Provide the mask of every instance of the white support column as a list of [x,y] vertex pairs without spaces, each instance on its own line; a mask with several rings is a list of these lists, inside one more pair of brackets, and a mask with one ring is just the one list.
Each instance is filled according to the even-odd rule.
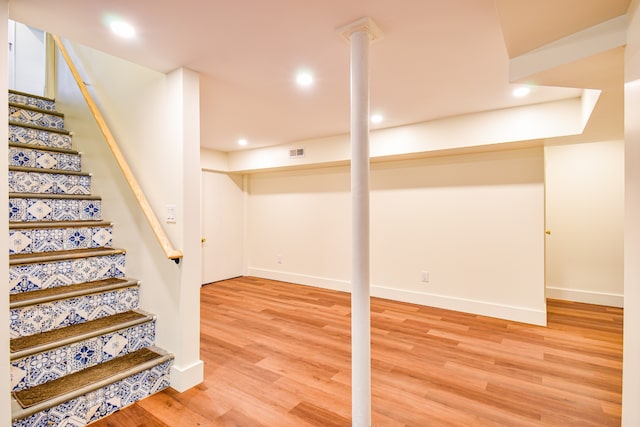
[[370,295],[369,176],[369,38],[367,31],[355,31],[351,36],[351,179],[352,205],[352,293],[351,297],[352,319],[352,421],[354,427],[371,427],[371,402]]
[[371,347],[370,318],[370,270],[369,187],[369,43],[380,36],[381,32],[369,18],[363,18],[338,30],[351,44],[351,181],[352,203],[352,292],[351,296],[352,320],[352,426],[357,427],[371,427]]

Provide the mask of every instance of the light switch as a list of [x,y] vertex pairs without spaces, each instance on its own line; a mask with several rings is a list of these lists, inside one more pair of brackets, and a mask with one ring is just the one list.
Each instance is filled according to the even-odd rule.
[[166,223],[176,223],[176,205],[166,205]]

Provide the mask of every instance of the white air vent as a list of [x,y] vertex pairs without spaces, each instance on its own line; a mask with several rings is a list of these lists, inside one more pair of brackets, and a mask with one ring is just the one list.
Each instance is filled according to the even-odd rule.
[[304,148],[298,148],[296,149],[290,149],[289,152],[289,157],[292,158],[304,157]]

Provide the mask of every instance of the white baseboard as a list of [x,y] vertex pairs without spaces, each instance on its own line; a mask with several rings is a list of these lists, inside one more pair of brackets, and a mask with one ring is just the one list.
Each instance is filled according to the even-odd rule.
[[170,376],[171,388],[172,388],[179,392],[183,392],[203,382],[204,380],[204,364],[200,359],[196,362],[186,367],[180,367],[173,364],[170,371]]
[[[543,326],[546,326],[547,317],[546,310],[538,310],[522,307],[504,305],[481,301],[460,298],[392,288],[376,285],[371,285],[371,295],[375,297],[458,311]],[[278,271],[256,268],[248,268],[248,274],[257,277],[317,287],[327,289],[350,292],[350,281],[338,280]]]
[[624,304],[624,296],[620,294],[615,294],[602,292],[598,292],[574,289],[560,288],[559,287],[547,286],[546,291],[546,298],[577,302],[623,308]]
[[321,277],[299,274],[285,272],[265,269],[255,268],[247,268],[247,274],[250,276],[304,285],[313,286],[321,288],[345,292],[350,292],[350,282],[336,279],[329,279]]

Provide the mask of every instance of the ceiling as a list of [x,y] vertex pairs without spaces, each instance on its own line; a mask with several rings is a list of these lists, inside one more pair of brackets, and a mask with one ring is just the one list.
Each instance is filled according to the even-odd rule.
[[[631,0],[334,0],[312,1],[286,0],[155,0],[151,2],[124,0],[11,0],[10,18],[161,72],[168,72],[183,66],[201,74],[201,143],[203,147],[224,151],[254,148],[349,133],[349,45],[336,34],[335,29],[366,16],[374,20],[385,36],[371,46],[371,111],[384,114],[384,121],[372,128],[391,127],[469,113],[578,96],[580,92],[571,88],[537,86],[527,99],[513,98],[512,91],[517,85],[509,83],[509,56],[517,56],[549,42],[625,13]],[[138,35],[132,40],[117,39],[103,23],[113,14],[135,25]],[[316,80],[315,86],[303,90],[294,84],[294,72],[303,67],[312,70]],[[622,74],[618,62],[615,67],[601,67],[603,71]],[[244,148],[237,145],[238,138],[246,138],[250,143]]]

